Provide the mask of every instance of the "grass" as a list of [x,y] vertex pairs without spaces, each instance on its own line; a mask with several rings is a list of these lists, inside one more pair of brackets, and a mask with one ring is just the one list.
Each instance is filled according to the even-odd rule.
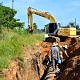
[[9,30],[9,31],[5,29],[5,31],[4,29],[0,35],[0,70],[2,70],[6,68],[8,68],[10,61],[18,57],[22,57],[23,56],[22,52],[23,54],[22,46],[25,45],[30,45],[31,46],[35,44],[35,43],[43,40],[43,34],[29,34],[27,31],[23,30],[24,31],[18,30]]
[[0,78],[0,80],[6,80],[4,78]]

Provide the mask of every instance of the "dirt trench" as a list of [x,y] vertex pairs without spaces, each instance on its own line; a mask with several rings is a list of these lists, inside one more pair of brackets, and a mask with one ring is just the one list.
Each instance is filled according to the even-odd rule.
[[44,66],[43,64],[43,60],[44,60],[46,55],[48,55],[51,45],[51,43],[46,42],[42,42],[40,43],[36,43],[35,46],[31,46],[33,47],[29,46],[23,45],[23,54],[24,52],[23,56],[24,55],[23,59],[17,58],[15,60],[11,61],[11,62],[8,69],[4,70],[4,74],[5,80],[40,80],[40,79],[43,75],[46,68],[45,64]]
[[80,39],[78,38],[68,38],[65,42],[61,42],[58,44],[62,45],[67,44],[68,46],[67,53],[68,51],[69,58],[68,58],[64,55],[63,55],[65,59],[65,61],[60,65],[59,66],[60,70],[61,70],[59,75],[57,75],[59,76],[55,78],[55,75],[49,78],[50,79],[45,79],[47,72],[48,74],[49,67],[46,66],[46,63],[43,63],[46,57],[46,55],[48,56],[50,55],[49,52],[50,49],[52,44],[50,42],[46,42],[36,43],[35,46],[28,46],[24,45],[23,47],[24,55],[24,60],[22,61],[19,59],[14,60],[10,68],[7,70],[5,75],[6,79],[7,80],[80,80],[80,67],[79,69],[80,65]]
[[67,52],[69,56],[69,58],[65,58],[67,59],[60,65],[61,73],[57,80],[80,80],[80,39],[78,38],[71,38],[73,39],[69,38],[66,42],[68,46],[68,48]]

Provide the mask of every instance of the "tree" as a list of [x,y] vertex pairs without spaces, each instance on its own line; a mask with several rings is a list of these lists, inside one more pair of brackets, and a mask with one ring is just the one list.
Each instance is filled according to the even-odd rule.
[[68,27],[73,27],[77,29],[79,29],[79,25],[77,24],[74,23],[76,22],[70,22],[68,25]]
[[36,30],[37,28],[37,24],[35,23],[33,23],[33,29]]
[[75,27],[75,23],[74,22],[70,22],[69,24],[71,27]]
[[17,11],[14,11],[16,10],[9,8],[11,7],[2,6],[4,5],[0,4],[0,27],[11,28],[12,29],[16,27],[23,27],[24,23],[20,22],[20,20],[19,19],[15,19],[14,16],[16,15]]
[[76,28],[77,29],[79,29],[79,25],[77,23]]

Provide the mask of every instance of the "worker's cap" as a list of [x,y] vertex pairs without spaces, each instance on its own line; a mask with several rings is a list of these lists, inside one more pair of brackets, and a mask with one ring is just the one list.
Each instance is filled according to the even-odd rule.
[[64,46],[60,45],[60,49],[61,48]]
[[67,50],[68,46],[66,45],[62,46],[65,47]]
[[53,46],[57,46],[59,44],[57,43],[53,43]]

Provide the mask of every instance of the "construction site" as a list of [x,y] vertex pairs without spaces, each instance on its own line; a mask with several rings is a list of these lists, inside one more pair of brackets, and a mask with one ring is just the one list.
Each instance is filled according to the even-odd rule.
[[[76,29],[72,27],[69,28],[66,28],[64,27],[64,28],[58,28],[57,23],[55,17],[54,17],[48,13],[45,12],[41,12],[42,11],[37,10],[30,7],[28,8],[28,18],[30,23],[30,26],[29,26],[30,32],[33,32],[34,29],[33,29],[33,25],[32,25],[32,14],[35,14],[43,17],[49,19],[52,23],[49,23],[49,24],[46,29],[48,33],[46,33],[47,37],[45,37],[45,40],[43,42],[36,44],[36,46],[35,46],[36,48],[34,48],[34,53],[33,56],[31,56],[32,58],[31,60],[33,61],[31,63],[33,64],[30,66],[30,68],[33,68],[31,69],[31,72],[30,71],[28,71],[29,73],[26,73],[29,74],[28,77],[27,77],[28,79],[27,80],[31,80],[32,79],[31,76],[33,77],[33,75],[35,73],[37,74],[34,77],[35,77],[35,80],[80,80],[80,69],[79,66],[80,66],[80,53],[79,52],[80,52],[80,39],[79,36],[76,34]],[[53,71],[51,68],[51,63],[48,63],[48,58],[50,57],[51,54],[50,54],[50,49],[51,49],[52,43],[54,42],[54,37],[57,41],[58,42],[58,46],[64,46],[67,45],[67,50],[66,50],[67,51],[68,57],[64,54],[62,55],[64,59],[64,61],[62,63],[58,65],[59,69],[60,69],[60,72],[57,73]],[[37,50],[38,52],[35,52]],[[30,76],[30,73],[31,73],[31,76]],[[30,76],[30,79],[29,76]],[[32,73],[33,72],[33,74]],[[37,48],[37,49],[36,49]],[[36,49],[36,50],[35,49]],[[29,60],[30,60],[30,59]],[[48,64],[47,63],[48,63]]]
[[[12,46],[11,48],[9,45],[8,46],[5,51],[9,55],[10,61],[9,60],[9,65],[7,68],[5,65],[4,69],[1,65],[0,68],[0,75],[1,79],[0,80],[80,80],[80,35],[76,33],[80,31],[75,27],[73,27],[76,26],[76,21],[75,21],[74,26],[70,26],[72,25],[65,26],[61,26],[59,22],[58,24],[56,17],[52,15],[48,12],[46,11],[42,11],[37,9],[31,8],[33,7],[28,7],[27,10],[27,14],[28,26],[27,31],[26,29],[23,36],[23,32],[21,32],[17,30],[14,31],[12,27],[10,28],[12,29],[2,29],[2,32],[0,36],[0,43],[3,43],[4,40],[8,39],[7,37],[4,36],[7,34],[11,34],[11,36],[10,36],[8,41],[12,40],[11,41],[11,43],[9,42]],[[35,33],[36,29],[34,25],[33,26],[33,22],[34,18],[33,15],[36,15],[44,18],[50,21],[50,23],[46,24],[44,27],[44,32],[42,33]],[[59,59],[56,63],[55,58],[53,62],[51,58],[51,51],[52,47],[57,47],[59,50],[59,56],[61,56],[61,60],[63,60],[59,63],[58,64]],[[56,66],[57,63],[57,66],[58,70],[53,70],[53,65],[54,61]],[[7,52],[8,49],[10,52],[14,47],[15,47],[16,49],[12,52],[14,53],[9,52],[11,53]],[[10,55],[15,53],[18,52],[19,54],[15,56],[13,55],[12,55],[13,57]],[[0,50],[2,50],[2,48],[1,47],[7,45],[5,44],[1,44]],[[38,40],[43,34],[43,38],[39,41]],[[37,38],[33,40],[33,36],[37,36]],[[56,44],[58,45],[53,45],[54,42],[58,43]],[[32,43],[32,42],[30,39],[34,41],[33,42],[33,44],[29,44]],[[25,39],[25,34],[30,36],[26,36],[27,38],[26,37]],[[17,49],[17,47],[21,47],[18,50]],[[0,52],[0,53],[2,57],[2,52]],[[22,50],[22,53],[21,51],[19,51],[20,50]],[[13,44],[15,46],[13,47]],[[20,54],[20,53],[21,52],[21,57]],[[9,47],[10,47],[10,50],[9,49]],[[0,59],[1,61],[1,56]],[[5,64],[6,60],[4,63]],[[60,53],[61,51],[61,55]],[[2,67],[2,71],[1,69]],[[6,38],[3,38],[4,37]],[[21,43],[18,43],[19,42]],[[4,51],[3,52],[4,54]],[[3,78],[5,79],[2,79]]]
[[[32,21],[32,14],[35,14],[43,17],[48,19],[53,23],[49,23],[48,27],[47,25],[46,27],[47,33],[45,33],[44,38],[44,40],[35,44],[36,45],[31,48],[27,47],[28,46],[23,46],[24,56],[24,61],[25,65],[24,72],[22,68],[20,68],[20,63],[18,59],[14,62],[16,63],[13,62],[11,69],[4,75],[6,75],[6,79],[9,80],[80,80],[80,39],[78,35],[76,33],[76,28],[71,27],[69,28],[60,28],[57,26],[57,22],[56,22],[55,18],[48,13],[39,11],[30,7],[28,9],[28,15],[29,29],[28,27],[29,33],[33,34],[34,29]],[[55,72],[56,71],[53,71],[51,63],[53,62],[49,62],[49,58],[51,54],[50,52],[52,45],[54,41],[55,38],[58,43],[58,46],[63,46],[67,45],[67,49],[66,51],[68,55],[68,57],[64,54],[64,50],[62,51],[63,55],[62,53],[63,58],[63,62],[60,64],[58,66],[59,71]],[[14,67],[13,65],[14,63]]]

